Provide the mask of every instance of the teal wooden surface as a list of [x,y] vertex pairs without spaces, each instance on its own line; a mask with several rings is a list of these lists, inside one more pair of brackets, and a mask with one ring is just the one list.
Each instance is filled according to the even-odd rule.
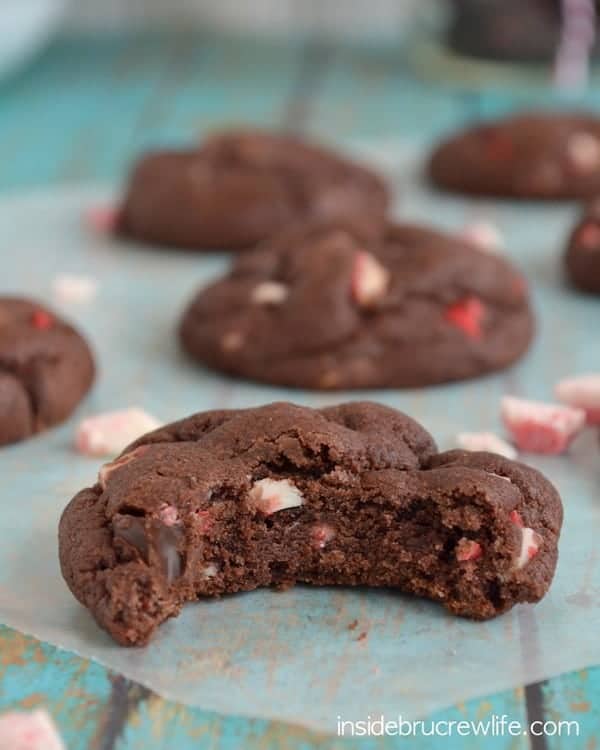
[[430,723],[436,722],[442,731],[447,731],[445,722],[484,722],[494,715],[504,715],[526,727],[530,721],[543,720],[554,722],[579,720],[579,736],[574,734],[544,738],[544,745],[537,738],[522,734],[518,736],[425,737],[408,739],[388,738],[338,738],[282,723],[223,716],[164,701],[153,693],[91,662],[0,626],[0,710],[20,708],[28,711],[42,706],[51,712],[70,750],[229,750],[391,750],[400,746],[431,750],[439,747],[464,750],[523,750],[546,747],[550,750],[594,750],[600,721],[593,707],[600,685],[600,668],[558,677],[536,688],[540,694],[540,714],[529,713],[523,690],[519,689],[477,699],[427,717],[426,733]]
[[[408,59],[406,51],[391,49],[354,49],[299,42],[280,44],[213,38],[206,35],[148,36],[62,39],[56,42],[28,69],[0,83],[0,190],[7,191],[68,181],[118,181],[135,153],[151,144],[188,142],[206,130],[240,121],[288,127],[327,138],[400,137],[422,143],[474,116],[498,114],[515,106],[567,104],[545,86],[517,91],[448,86]],[[169,703],[97,665],[5,629],[0,632],[0,708],[46,705],[57,718],[70,750],[89,748],[146,749],[233,748],[396,748],[399,740],[340,741],[279,723],[222,717]],[[485,740],[485,748],[595,748],[600,740],[597,705],[600,699],[600,670],[593,668],[449,709],[435,718],[481,718],[493,713],[514,718],[579,719],[580,737],[501,737]],[[411,739],[411,747],[475,748],[484,746],[480,738],[428,739]],[[594,108],[600,101],[597,87],[584,97]]]

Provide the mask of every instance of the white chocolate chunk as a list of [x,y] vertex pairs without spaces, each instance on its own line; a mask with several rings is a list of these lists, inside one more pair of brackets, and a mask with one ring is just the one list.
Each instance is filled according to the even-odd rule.
[[289,508],[298,507],[302,505],[304,501],[301,493],[289,479],[277,480],[266,478],[254,483],[249,495],[250,504],[256,509],[267,515]]

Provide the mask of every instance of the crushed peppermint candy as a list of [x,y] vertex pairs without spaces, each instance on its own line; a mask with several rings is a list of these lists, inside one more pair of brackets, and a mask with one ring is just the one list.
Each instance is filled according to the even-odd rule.
[[85,221],[88,227],[98,234],[106,235],[115,232],[118,224],[120,214],[120,210],[117,206],[105,205],[104,206],[98,205],[88,209],[85,214]]
[[47,330],[51,329],[54,325],[54,318],[47,310],[37,309],[32,313],[31,318],[31,323],[33,327],[39,330]]
[[559,401],[577,409],[581,409],[585,412],[587,424],[600,424],[600,374],[586,374],[584,375],[570,377],[562,380],[556,385],[555,394]]
[[267,515],[286,509],[301,506],[303,503],[303,496],[291,481],[287,479],[279,480],[265,478],[254,483],[250,491],[249,496],[250,503],[254,508]]
[[202,577],[205,579],[209,579],[215,577],[219,571],[219,566],[215,563],[206,564],[202,570]]
[[163,503],[159,509],[159,517],[162,522],[166,526],[176,526],[179,522],[179,516],[177,508],[167,503]]
[[89,277],[70,274],[59,274],[53,279],[52,286],[53,295],[57,302],[65,304],[81,304],[90,302],[95,297],[97,290],[97,282],[93,279]]
[[584,131],[580,131],[570,135],[567,142],[567,153],[572,164],[581,172],[594,172],[600,165],[600,142],[596,136]]
[[65,750],[65,746],[50,715],[43,708],[28,713],[12,711],[0,715],[0,750]]
[[259,284],[252,290],[251,297],[252,302],[263,305],[275,305],[282,304],[287,298],[289,294],[289,288],[284,284],[273,281],[266,281]]
[[313,527],[311,536],[314,544],[318,549],[323,549],[335,536],[335,530],[330,525],[323,523],[319,523]]
[[231,331],[224,335],[221,341],[221,349],[225,352],[235,352],[240,350],[244,344],[244,337],[239,331]]
[[518,454],[514,447],[501,438],[490,432],[468,432],[458,434],[456,440],[457,444],[461,449],[474,452],[481,451],[493,453],[500,455],[512,460],[516,459]]
[[600,227],[597,223],[591,222],[585,222],[577,230],[575,234],[574,241],[577,246],[590,251],[600,249]]
[[482,220],[476,220],[466,224],[459,233],[459,237],[478,249],[490,253],[500,253],[504,246],[503,236],[497,226],[488,221]]
[[584,428],[586,416],[584,410],[565,406],[524,400],[512,397],[502,398],[501,414],[504,422],[519,449],[526,452],[555,455],[565,452],[574,438]]
[[459,541],[456,547],[456,558],[458,562],[474,561],[480,558],[483,553],[482,547],[478,542],[462,537]]
[[374,255],[365,251],[359,251],[355,256],[352,272],[351,284],[352,296],[361,307],[368,307],[374,305],[385,295],[391,280],[390,272],[384,267]]
[[510,513],[510,521],[520,528],[522,533],[521,540],[521,548],[515,566],[518,570],[522,568],[537,554],[542,543],[542,536],[529,527],[526,527],[518,511],[514,510]]
[[456,302],[448,306],[444,312],[444,317],[449,323],[463,331],[469,338],[476,339],[480,339],[482,335],[482,322],[485,315],[485,308],[482,302],[476,297],[470,296]]
[[156,429],[161,426],[160,422],[139,408],[130,408],[124,410],[104,413],[84,419],[78,427],[75,439],[75,447],[78,452],[88,456],[105,456],[118,454],[122,451],[131,443],[146,433]]

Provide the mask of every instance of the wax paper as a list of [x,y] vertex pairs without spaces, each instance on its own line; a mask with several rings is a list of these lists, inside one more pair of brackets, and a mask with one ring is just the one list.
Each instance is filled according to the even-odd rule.
[[580,295],[564,286],[560,257],[564,240],[575,214],[575,207],[463,200],[429,192],[419,181],[419,155],[390,141],[373,145],[362,153],[382,166],[397,188],[396,214],[456,230],[471,219],[493,220],[505,238],[507,252],[529,277],[539,322],[538,337],[526,359],[507,372],[469,382],[420,390],[326,394],[287,390],[223,378],[189,362],[179,350],[174,331],[183,306],[195,289],[227,268],[228,255],[152,251],[93,235],[81,222],[84,210],[112,195],[106,188],[72,187],[3,198],[0,202],[0,290],[32,294],[52,304],[51,282],[56,273],[87,274],[100,284],[94,302],[59,308],[82,328],[92,343],[100,365],[97,384],[76,415],[65,424],[34,439],[1,450],[0,622],[94,659],[172,699],[218,712],[287,720],[334,733],[338,715],[348,720],[374,715],[417,717],[461,700],[512,687],[600,662],[599,625],[600,450],[597,432],[586,431],[565,457],[523,457],[553,480],[564,498],[565,516],[557,575],[548,595],[536,606],[522,605],[494,621],[481,623],[452,618],[438,606],[386,590],[294,588],[285,592],[260,591],[187,605],[180,617],[163,625],[148,648],[129,649],[116,646],[72,596],[60,576],[57,554],[57,523],[63,507],[80,488],[94,482],[100,461],[75,454],[71,445],[78,420],[91,413],[138,405],[166,422],[207,408],[252,406],[282,398],[317,406],[346,399],[371,398],[403,410],[423,422],[443,448],[451,447],[458,431],[494,430],[502,434],[498,407],[503,393],[549,400],[556,380],[569,374],[600,370],[600,299]]

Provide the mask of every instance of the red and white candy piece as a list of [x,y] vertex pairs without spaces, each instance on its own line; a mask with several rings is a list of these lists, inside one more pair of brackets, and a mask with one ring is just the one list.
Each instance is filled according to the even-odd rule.
[[104,464],[100,469],[98,476],[98,481],[102,488],[102,489],[106,489],[107,484],[110,477],[115,471],[134,460],[144,453],[148,448],[150,446],[143,445],[111,462]]
[[478,559],[482,556],[483,552],[481,545],[477,542],[463,537],[459,541],[456,547],[456,558],[458,562],[474,561]]
[[59,274],[53,279],[52,286],[53,295],[57,302],[64,304],[74,304],[90,302],[95,297],[97,290],[97,282],[93,279],[89,277],[69,274]]
[[203,534],[208,534],[213,526],[213,516],[209,510],[198,510],[193,512],[194,526],[198,533]]
[[391,276],[389,272],[372,254],[365,251],[361,251],[355,254],[351,280],[352,296],[361,307],[368,307],[373,305],[385,295],[391,280]]
[[480,339],[482,335],[482,324],[485,313],[485,308],[482,302],[477,297],[469,296],[450,305],[444,310],[444,318],[454,326],[462,330],[469,338],[476,339]]
[[525,527],[522,519],[518,511],[513,510],[510,515],[510,520],[521,529],[522,533],[521,542],[521,548],[515,564],[516,569],[522,569],[538,552],[543,540],[542,536],[529,527]]
[[501,412],[503,420],[519,449],[526,452],[554,455],[563,453],[577,434],[581,431],[585,423],[585,411],[571,407],[524,400],[512,397],[504,397],[502,401]]
[[600,142],[596,136],[588,132],[580,131],[570,135],[567,142],[567,151],[569,159],[575,168],[581,172],[594,172],[600,165]]
[[313,544],[319,549],[323,549],[335,536],[335,530],[330,525],[323,523],[319,523],[314,526],[311,533]]
[[561,381],[556,385],[555,392],[558,400],[572,407],[584,410],[588,424],[600,424],[600,374],[586,374],[588,375],[576,376],[568,378]]
[[255,482],[249,494],[250,503],[254,508],[267,515],[286,509],[301,506],[303,503],[303,496],[291,481],[287,479],[279,480],[275,480],[266,478]]
[[10,712],[0,715],[0,750],[65,750],[65,747],[49,714],[45,710],[39,709],[32,712]]
[[162,503],[159,509],[159,517],[161,521],[164,525],[169,527],[177,525],[179,522],[179,516],[177,508],[167,503]]
[[252,302],[262,305],[275,305],[282,304],[288,296],[289,290],[286,285],[278,282],[270,281],[266,281],[259,284],[252,290],[251,297]]
[[98,234],[106,235],[111,234],[116,230],[119,219],[120,210],[117,206],[111,205],[98,205],[88,209],[85,214],[85,221],[88,227]]
[[160,422],[139,408],[130,408],[124,410],[104,413],[84,419],[78,427],[75,440],[75,447],[78,452],[90,456],[104,456],[118,454],[131,443],[146,433],[160,427]]
[[207,563],[202,570],[202,577],[205,579],[213,578],[218,574],[219,568],[218,564],[214,563]]
[[481,451],[493,453],[500,455],[512,460],[517,459],[517,452],[513,446],[501,438],[490,432],[468,433],[464,432],[457,435],[456,441],[459,447],[464,450],[477,452]]
[[477,220],[467,223],[460,232],[459,237],[480,250],[490,253],[497,253],[501,252],[504,246],[503,236],[497,226],[488,221],[482,220]]
[[45,310],[37,309],[31,314],[31,325],[38,330],[48,330],[52,328],[55,322],[53,315]]
[[577,246],[590,251],[600,250],[600,227],[597,223],[590,222],[585,223],[577,229],[574,240]]

